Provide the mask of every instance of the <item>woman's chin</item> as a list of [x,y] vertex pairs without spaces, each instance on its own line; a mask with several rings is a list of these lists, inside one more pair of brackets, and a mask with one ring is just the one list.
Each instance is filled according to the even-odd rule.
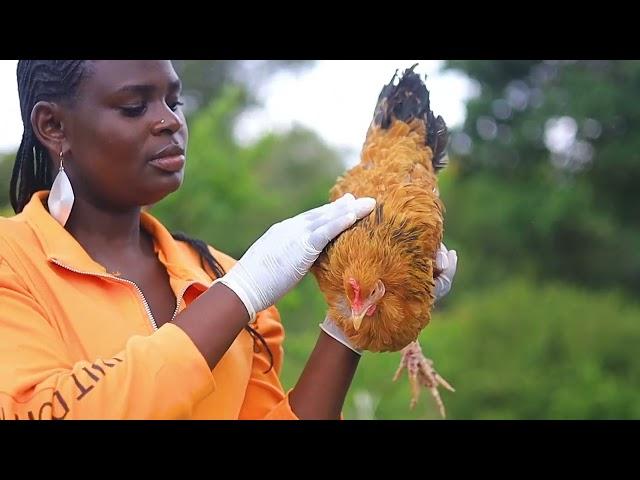
[[150,200],[146,204],[156,203],[179,189],[182,183],[184,175],[182,170],[181,172],[177,172],[171,175],[166,176],[159,181],[154,183],[153,187],[149,189],[149,195],[144,196]]

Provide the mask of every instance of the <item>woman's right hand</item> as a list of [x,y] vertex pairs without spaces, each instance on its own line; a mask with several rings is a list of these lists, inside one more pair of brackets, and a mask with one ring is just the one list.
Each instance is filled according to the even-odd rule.
[[356,199],[349,193],[337,200],[273,225],[254,243],[228,273],[216,281],[224,284],[237,295],[246,307],[251,321],[255,319],[256,313],[272,305],[296,285],[306,274],[321,252],[330,241],[372,211],[375,206],[375,199],[368,197]]

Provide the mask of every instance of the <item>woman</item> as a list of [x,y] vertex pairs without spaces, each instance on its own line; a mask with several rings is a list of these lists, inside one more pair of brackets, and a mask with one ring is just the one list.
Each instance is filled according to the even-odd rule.
[[[18,84],[24,131],[11,182],[11,201],[17,216],[0,221],[0,418],[190,418],[339,419],[344,399],[359,360],[358,353],[328,319],[297,385],[285,394],[277,376],[281,368],[283,329],[274,304],[305,275],[327,242],[374,209],[374,199],[349,196],[273,225],[238,262],[196,240],[172,235],[142,207],[156,202],[180,187],[183,178],[188,131],[179,99],[182,84],[169,61],[45,61],[19,61]],[[442,293],[448,290],[453,271],[439,281]]]

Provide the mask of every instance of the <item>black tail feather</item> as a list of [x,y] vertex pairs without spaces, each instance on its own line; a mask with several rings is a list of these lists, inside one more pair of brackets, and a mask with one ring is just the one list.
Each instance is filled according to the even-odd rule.
[[436,118],[430,108],[429,92],[419,75],[414,72],[416,64],[405,70],[397,84],[393,84],[398,75],[396,71],[389,84],[385,85],[380,93],[374,113],[374,124],[385,129],[389,128],[394,118],[407,123],[416,118],[423,120],[427,126],[427,135],[425,142],[433,151],[432,163],[436,172],[446,166],[446,149],[448,142],[448,130],[444,120],[440,115]]

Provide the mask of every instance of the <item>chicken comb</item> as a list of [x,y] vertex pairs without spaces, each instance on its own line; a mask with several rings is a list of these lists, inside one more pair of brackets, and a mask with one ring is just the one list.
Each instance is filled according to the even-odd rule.
[[407,123],[416,118],[425,122],[427,129],[427,135],[425,139],[425,144],[430,147],[433,153],[432,164],[436,172],[446,166],[446,149],[448,142],[448,130],[445,122],[441,116],[436,117],[430,108],[429,92],[421,78],[414,70],[418,63],[405,70],[397,84],[394,83],[398,75],[397,69],[389,84],[382,88],[375,108],[373,121],[375,126],[385,129],[389,128],[394,118]]

